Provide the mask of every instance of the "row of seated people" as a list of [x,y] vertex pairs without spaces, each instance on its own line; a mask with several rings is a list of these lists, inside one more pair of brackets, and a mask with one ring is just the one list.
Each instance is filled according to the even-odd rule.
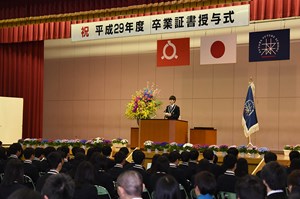
[[[185,190],[188,192],[195,186],[194,179],[194,175],[202,171],[208,171],[215,175],[217,182],[217,191],[235,192],[235,183],[238,177],[245,176],[248,172],[247,162],[245,159],[241,158],[237,160],[237,155],[236,151],[228,151],[229,155],[225,156],[222,167],[214,163],[213,164],[214,154],[212,150],[206,150],[203,154],[204,159],[197,162],[199,154],[197,151],[185,152],[181,154],[177,152],[171,152],[170,154],[156,155],[154,156],[151,168],[146,171],[142,164],[146,155],[142,151],[138,150],[133,152],[133,163],[126,163],[126,155],[127,151],[123,152],[121,151],[115,154],[114,161],[104,156],[105,151],[104,147],[102,150],[95,148],[91,148],[86,155],[79,150],[74,152],[76,157],[71,161],[68,161],[66,153],[52,151],[47,157],[47,161],[41,160],[46,163],[50,169],[44,176],[36,179],[32,177],[38,191],[40,192],[47,178],[51,175],[61,172],[68,173],[74,180],[76,175],[80,171],[77,166],[86,160],[92,165],[90,170],[97,171],[93,178],[95,179],[89,180],[90,184],[98,184],[107,188],[113,197],[117,197],[113,182],[115,182],[118,176],[123,172],[127,170],[136,170],[142,175],[143,181],[150,193],[155,190],[155,185],[158,179],[166,174],[174,176],[177,181],[184,186]],[[24,150],[25,160],[23,166],[25,171],[26,164],[30,164],[34,156],[32,153],[33,149],[29,148]],[[15,154],[10,154],[8,159],[17,159],[20,154],[22,153],[20,148]],[[274,161],[274,154],[271,152],[265,156],[265,161],[270,160]],[[182,162],[179,166],[178,164],[180,157]],[[85,164],[85,171],[89,170]],[[31,154],[29,160],[27,153]],[[11,146],[8,151],[12,152]],[[24,172],[29,176],[32,174]],[[29,171],[38,170],[36,169],[32,169]],[[85,190],[82,194],[86,195]],[[76,194],[76,196],[80,196],[80,194]],[[88,193],[92,193],[90,190]]]

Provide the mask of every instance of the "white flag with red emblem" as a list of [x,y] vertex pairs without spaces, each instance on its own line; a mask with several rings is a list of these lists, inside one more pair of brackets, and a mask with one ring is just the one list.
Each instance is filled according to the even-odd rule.
[[237,38],[236,34],[231,34],[227,35],[223,35],[213,36],[201,37],[200,59],[200,63],[201,65],[208,64],[219,64],[232,63],[236,63],[236,43]]

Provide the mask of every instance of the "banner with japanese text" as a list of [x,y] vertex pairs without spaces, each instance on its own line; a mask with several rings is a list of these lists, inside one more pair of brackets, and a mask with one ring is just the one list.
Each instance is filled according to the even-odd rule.
[[250,11],[249,3],[248,5],[235,6],[212,9],[200,10],[167,14],[155,15],[132,18],[128,18],[104,21],[85,23],[71,25],[71,35],[72,41],[80,41],[112,38],[134,36],[141,35],[158,34],[176,32],[196,31],[199,30],[223,28],[243,26],[249,25]]

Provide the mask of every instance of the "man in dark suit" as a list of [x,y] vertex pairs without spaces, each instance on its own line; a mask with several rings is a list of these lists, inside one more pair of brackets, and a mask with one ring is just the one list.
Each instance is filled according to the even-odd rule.
[[164,112],[165,112],[165,119],[178,120],[178,119],[180,115],[180,110],[179,105],[178,107],[175,103],[176,101],[176,97],[173,95],[169,97],[170,105],[167,106]]
[[271,161],[264,166],[261,172],[261,178],[266,186],[267,188],[267,199],[286,199],[287,197],[286,193],[284,192],[286,185],[287,178],[286,169],[276,161]]
[[214,154],[213,150],[209,149],[206,149],[203,153],[203,158],[208,160],[209,162],[208,171],[214,174],[216,178],[217,179],[219,175],[223,174],[222,173],[222,169],[220,165],[213,163]]
[[38,170],[35,165],[32,164],[32,160],[33,160],[35,156],[34,153],[35,152],[34,149],[29,147],[24,150],[24,158],[25,158],[23,166],[24,166],[24,174],[28,176],[32,179],[34,183],[36,183],[39,176]]
[[224,157],[224,161],[223,163],[226,168],[226,169],[225,173],[219,176],[217,180],[217,190],[219,191],[235,193],[236,176],[235,175],[234,171],[236,167],[237,160],[236,156],[232,155],[233,154],[229,154]]
[[126,156],[123,152],[119,151],[115,154],[114,159],[115,159],[115,163],[116,163],[114,167],[108,170],[108,172],[112,177],[114,181],[116,181],[118,177],[124,170],[123,166],[124,166],[126,160]]

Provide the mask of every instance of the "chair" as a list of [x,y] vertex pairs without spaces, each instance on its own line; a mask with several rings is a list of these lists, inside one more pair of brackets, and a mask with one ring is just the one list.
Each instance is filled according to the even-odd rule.
[[107,189],[106,188],[99,185],[95,185],[96,189],[97,189],[97,193],[99,197],[99,198],[104,199],[111,199],[111,197]]
[[179,184],[179,188],[183,199],[189,199],[189,197],[184,187],[182,186],[184,185]]
[[191,188],[190,194],[190,198],[192,199],[196,199],[197,197],[196,193],[195,192],[195,188],[193,188],[192,190]]
[[35,191],[36,190],[35,185],[33,181],[29,176],[25,175],[24,176],[24,185],[31,189],[33,189]]
[[236,199],[236,193],[228,192],[219,192],[218,194],[218,198],[221,199]]
[[149,192],[145,187],[142,193],[142,198],[145,199],[151,199],[151,196]]

